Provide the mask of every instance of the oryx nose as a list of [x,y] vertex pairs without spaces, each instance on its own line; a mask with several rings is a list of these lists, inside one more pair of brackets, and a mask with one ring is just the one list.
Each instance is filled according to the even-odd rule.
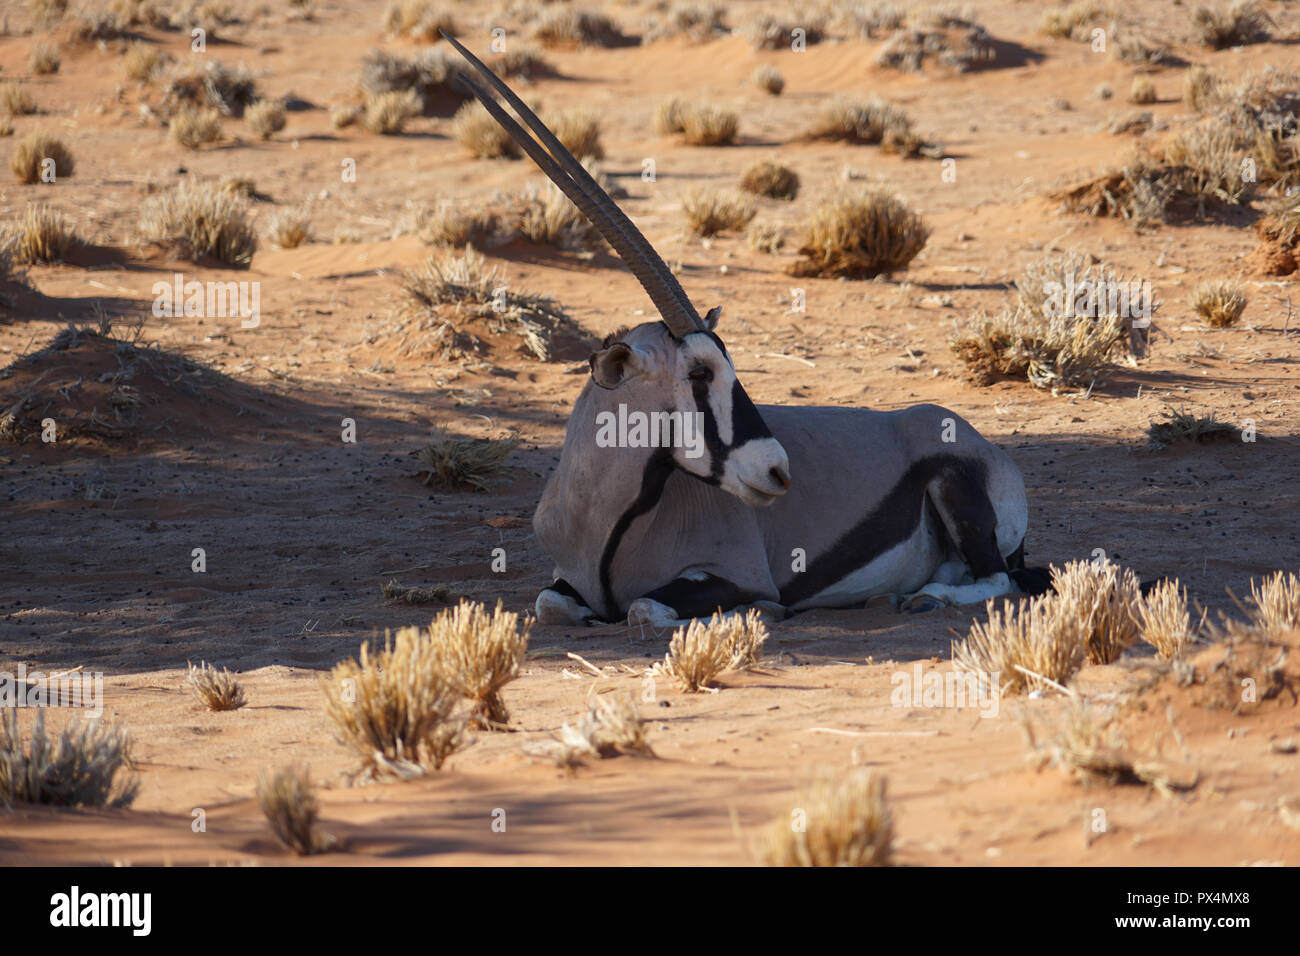
[[788,472],[784,467],[774,466],[769,469],[769,475],[776,484],[784,490],[788,490],[791,484],[791,480]]

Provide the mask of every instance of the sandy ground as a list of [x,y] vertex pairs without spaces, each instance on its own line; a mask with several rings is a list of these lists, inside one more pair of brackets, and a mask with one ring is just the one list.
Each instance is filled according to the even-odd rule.
[[[525,674],[505,692],[518,732],[483,735],[429,780],[360,788],[340,782],[351,758],[332,739],[319,686],[322,672],[386,629],[426,621],[433,610],[385,603],[381,583],[443,584],[523,612],[552,570],[529,525],[585,368],[498,351],[477,364],[444,364],[365,341],[398,307],[398,274],[430,253],[415,235],[392,237],[412,203],[473,202],[541,176],[525,161],[470,161],[450,137],[446,116],[416,120],[402,138],[331,128],[328,107],[353,100],[360,58],[371,47],[413,51],[379,31],[380,2],[316,3],[314,19],[252,15],[205,55],[254,67],[264,95],[293,94],[309,103],[267,144],[230,119],[225,143],[192,153],[140,112],[158,93],[124,78],[118,47],[64,44],[60,73],[27,81],[43,113],[14,119],[16,131],[55,130],[77,157],[77,174],[53,187],[0,184],[0,216],[44,199],[69,216],[94,247],[73,264],[33,267],[0,316],[0,364],[44,347],[67,322],[93,326],[99,309],[200,383],[199,398],[155,408],[136,438],[0,445],[0,668],[103,671],[109,717],[124,721],[135,739],[141,793],[129,811],[0,811],[0,862],[302,863],[275,844],[251,795],[259,770],[299,760],[322,782],[322,825],[343,847],[309,864],[754,863],[763,833],[819,769],[866,765],[886,774],[897,820],[897,860],[914,865],[1300,863],[1300,758],[1280,744],[1300,732],[1293,694],[1239,715],[1174,692],[1169,714],[1127,706],[1122,718],[1136,746],[1162,748],[1197,775],[1193,789],[1164,794],[1146,787],[1090,787],[1028,764],[1021,715],[1048,727],[1064,710],[1062,700],[1005,701],[994,719],[966,710],[891,706],[893,674],[948,666],[950,643],[983,609],[958,608],[902,617],[887,607],[806,613],[776,626],[760,670],[726,677],[718,694],[684,695],[660,680],[645,711],[658,759],[615,758],[567,774],[521,751],[577,715],[594,689],[644,690],[642,670],[666,651],[667,633],[535,626]],[[1249,273],[1257,207],[1140,236],[1114,221],[1059,215],[1043,194],[1117,160],[1131,143],[1106,132],[1135,68],[1037,32],[1040,4],[980,3],[980,20],[1015,52],[1009,65],[969,75],[895,73],[871,65],[880,41],[826,42],[804,53],[753,51],[743,38],[547,53],[563,74],[529,88],[548,107],[586,106],[601,112],[608,173],[630,193],[623,203],[702,308],[724,305],[721,331],[755,402],[900,407],[922,401],[947,404],[1007,449],[1024,472],[1031,500],[1030,563],[1045,565],[1104,552],[1144,576],[1176,575],[1211,612],[1230,609],[1255,576],[1297,566],[1297,338],[1288,285]],[[1009,283],[1046,250],[1077,248],[1152,281],[1161,305],[1151,355],[1081,396],[1054,396],[1018,382],[975,388],[946,346],[955,324],[1011,302]],[[312,200],[316,241],[288,251],[263,243],[247,272],[197,267],[137,241],[136,211],[151,184],[248,175],[271,200],[254,204],[260,224],[274,207]],[[934,229],[926,249],[905,273],[874,281],[793,280],[784,271],[812,205],[839,185],[846,171],[895,186]],[[644,319],[650,303],[614,258],[510,248],[492,255],[513,286],[550,295],[596,336]],[[769,154],[796,168],[805,185],[796,203],[760,202],[759,218],[787,229],[787,253],[767,257],[732,235],[701,244],[682,230],[681,194],[698,183],[729,186],[752,160]],[[931,160],[903,160],[871,148],[800,141],[812,108],[837,92],[881,95],[905,109],[957,159],[955,183]],[[523,440],[504,486],[490,494],[446,493],[422,485],[413,455],[435,426],[478,436],[516,430]],[[237,319],[153,317],[151,286],[181,270],[187,279],[261,282],[262,325],[241,330]],[[681,91],[741,110],[740,146],[691,149],[652,133],[655,105]],[[1148,452],[1144,428],[1170,406],[1256,422],[1260,440]],[[1162,4],[1142,2],[1131,15],[1188,61],[1236,71],[1267,64],[1300,69],[1300,52],[1288,41],[1212,53],[1181,41]],[[207,713],[182,688],[186,662],[204,660],[241,672],[250,704],[234,713]],[[1239,328],[1205,329],[1184,302],[1196,282],[1240,276],[1252,298]],[[1101,708],[1144,682],[1141,667],[1086,668],[1079,683]],[[1155,70],[1157,122],[1184,119],[1181,66]],[[0,37],[0,77],[26,76],[32,36]],[[758,63],[778,64],[789,85],[775,100],[749,81]],[[96,360],[90,346],[75,350],[60,374],[78,377]],[[190,55],[178,33],[142,31],[179,58]],[[1296,13],[1271,3],[1283,38],[1300,28]],[[807,313],[789,311],[793,286],[807,289]],[[647,11],[619,4],[612,12],[632,25]],[[357,182],[339,180],[343,160],[356,159]],[[191,572],[192,549],[205,549],[207,572]],[[343,418],[356,421],[357,442],[340,441]],[[656,160],[657,182],[640,179],[644,158]],[[490,570],[496,547],[508,555],[504,574]],[[1100,807],[1110,822],[1103,834],[1090,829]],[[206,812],[206,832],[191,831],[195,809]],[[605,669],[598,679],[570,651]],[[362,241],[330,243],[339,229]],[[1116,98],[1091,97],[1106,82]]]

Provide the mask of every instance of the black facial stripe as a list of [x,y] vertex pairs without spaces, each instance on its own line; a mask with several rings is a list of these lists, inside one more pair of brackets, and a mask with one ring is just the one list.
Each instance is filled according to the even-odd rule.
[[696,405],[704,423],[704,434],[705,444],[710,454],[710,478],[716,483],[723,473],[725,461],[729,450],[722,442],[716,418],[709,401],[709,382],[699,381],[692,381],[692,391]]
[[671,450],[663,448],[656,450],[647,462],[643,471],[641,486],[636,499],[620,516],[607,538],[599,563],[599,577],[605,608],[612,616],[609,620],[614,620],[621,616],[613,594],[611,576],[613,561],[623,538],[635,519],[651,510],[658,504],[665,485],[674,468]]
[[737,448],[753,439],[773,437],[755,406],[737,379],[732,386],[732,449]]

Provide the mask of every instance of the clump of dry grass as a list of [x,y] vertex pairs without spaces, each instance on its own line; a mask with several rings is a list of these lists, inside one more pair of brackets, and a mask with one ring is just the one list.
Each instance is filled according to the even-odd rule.
[[342,129],[357,124],[364,114],[364,107],[353,105],[337,105],[330,108],[330,121],[333,129]]
[[258,192],[255,181],[251,178],[242,176],[232,176],[222,180],[218,187],[220,191],[229,195],[247,200],[262,198]]
[[717,3],[698,2],[694,0],[678,0],[667,11],[663,19],[652,18],[642,41],[647,43],[670,36],[685,36],[696,42],[704,42],[729,33],[724,17],[724,7]]
[[337,741],[360,757],[361,765],[357,772],[363,781],[389,776],[407,778],[424,775],[426,768],[438,769],[463,743],[464,722],[453,717],[461,693],[440,662],[440,652],[428,634],[412,626],[386,636],[384,648],[372,654],[370,643],[362,645],[358,660],[343,660],[323,682],[326,712],[334,722]]
[[885,778],[866,768],[856,768],[841,777],[823,775],[799,796],[789,816],[780,817],[772,826],[765,853],[766,861],[771,866],[881,866],[889,864],[892,852],[893,822],[887,796]]
[[141,41],[134,41],[128,46],[123,59],[123,69],[128,77],[143,83],[147,83],[154,79],[166,66],[170,61],[170,57],[153,44]]
[[[963,361],[975,382],[986,385],[1004,378],[1021,378],[1040,388],[1086,388],[1130,351],[1126,315],[1140,314],[1155,305],[1142,299],[1141,285],[1074,251],[1045,257],[1029,265],[1019,283],[1016,306],[953,337],[949,347]],[[1069,290],[1075,290],[1076,298],[1066,301]],[[1086,297],[1082,302],[1076,297],[1081,290]]]
[[1171,138],[1165,145],[1164,154],[1166,162],[1181,167],[1177,188],[1203,204],[1208,201],[1217,201],[1236,206],[1248,186],[1242,175],[1242,154],[1235,131],[1224,123],[1212,121],[1195,126]]
[[241,708],[247,703],[244,688],[236,676],[226,669],[218,670],[204,661],[197,667],[190,664],[186,682],[195,698],[212,711],[227,711]]
[[259,100],[248,108],[245,113],[245,117],[251,130],[263,140],[267,140],[275,133],[282,131],[286,125],[286,108],[283,102],[279,100]]
[[1164,419],[1152,422],[1147,429],[1147,446],[1158,451],[1178,442],[1206,443],[1229,438],[1237,432],[1231,424],[1222,421],[1212,412],[1208,415],[1199,415],[1180,409],[1166,409]]
[[576,250],[593,249],[603,241],[595,228],[559,188],[548,182],[539,190],[531,185],[510,197],[508,205],[496,227],[498,235],[504,236],[512,231],[534,243]]
[[385,92],[371,95],[367,98],[360,116],[360,125],[369,132],[382,135],[401,135],[407,121],[420,113],[420,100],[414,92],[407,90]]
[[441,40],[441,31],[455,36],[458,31],[453,13],[446,5],[425,0],[392,0],[383,14],[382,23],[384,29],[393,34],[405,36],[423,42],[434,43]]
[[557,5],[546,9],[538,19],[533,34],[538,41],[549,46],[568,46],[611,47],[623,45],[627,41],[617,23],[606,15],[597,11]]
[[512,46],[505,52],[490,60],[489,65],[497,74],[506,77],[516,77],[524,79],[535,79],[556,74],[556,69],[539,51],[530,47]]
[[854,193],[844,193],[814,209],[805,238],[799,252],[803,259],[793,267],[793,274],[801,276],[841,276],[849,278],[868,278],[905,268],[925,246],[930,231],[922,219],[893,193],[881,186]]
[[75,163],[71,153],[61,140],[44,133],[34,132],[24,137],[16,146],[10,160],[10,168],[20,182],[28,184],[49,181],[51,171],[55,180],[68,178],[74,173]]
[[705,105],[689,110],[683,118],[683,138],[687,144],[697,146],[714,146],[734,144],[739,129],[739,117],[737,112],[709,105]]
[[28,204],[23,214],[13,226],[6,230],[2,238],[7,250],[16,262],[26,264],[49,263],[63,261],[70,248],[79,241],[62,213],[41,204]]
[[317,833],[315,829],[319,814],[319,804],[314,793],[308,769],[296,767],[284,767],[272,774],[262,771],[255,790],[259,805],[277,839],[287,848],[302,856],[325,852],[333,842],[329,838]]
[[1290,196],[1283,197],[1254,225],[1261,244],[1260,250],[1265,260],[1262,264],[1263,272],[1274,275],[1289,275],[1300,269],[1300,255],[1296,249],[1300,241],[1300,191]]
[[164,91],[164,104],[173,108],[185,105],[196,107],[211,107],[225,116],[242,117],[244,110],[259,98],[253,74],[241,64],[233,68],[212,59],[200,65],[186,67],[172,74]]
[[408,59],[376,49],[369,52],[362,60],[361,88],[368,97],[393,92],[412,93],[416,98],[418,112],[430,112],[439,106],[440,101],[457,102],[473,97],[453,86],[454,71],[442,50],[423,50]]
[[993,38],[980,23],[956,15],[947,17],[939,22],[897,31],[882,48],[876,58],[877,65],[887,68],[920,73],[927,61],[936,62],[961,74],[987,66],[996,61],[997,51]]
[[1258,584],[1252,580],[1250,597],[1252,602],[1251,619],[1254,626],[1268,633],[1277,634],[1300,628],[1300,578],[1296,574],[1279,571],[1262,579]]
[[1156,584],[1141,600],[1138,606],[1138,621],[1142,640],[1154,647],[1160,659],[1170,661],[1180,657],[1195,639],[1189,611],[1186,591],[1174,580],[1165,580]]
[[0,113],[10,116],[30,115],[37,112],[37,106],[25,87],[20,81],[7,80],[0,83]]
[[797,195],[800,183],[798,175],[790,168],[774,160],[762,160],[751,165],[742,174],[740,186],[744,191],[771,198],[793,200]]
[[1006,603],[999,607],[991,599],[986,605],[987,621],[973,623],[967,637],[959,643],[953,642],[951,651],[954,667],[959,671],[980,675],[986,680],[999,682],[998,693],[1014,693],[1049,689],[1055,684],[1064,685],[1083,664],[1085,649],[1069,621],[1063,620],[1061,606],[1051,601],[1051,594],[1020,603]]
[[625,755],[655,757],[654,752],[648,740],[646,724],[631,697],[602,694],[591,698],[587,709],[574,724],[565,723],[550,739],[525,746],[526,753],[553,761],[557,765],[573,771],[588,757],[604,759]]
[[181,256],[193,260],[206,255],[231,266],[247,267],[256,249],[256,237],[248,220],[246,202],[241,196],[192,180],[184,180],[172,189],[156,193],[148,197],[141,206],[138,228],[143,239],[173,245]]
[[451,588],[443,583],[426,587],[400,585],[395,579],[384,583],[381,588],[381,593],[385,599],[393,602],[418,606],[436,603],[446,604],[454,597]]
[[172,139],[189,149],[197,149],[201,146],[219,140],[222,135],[221,113],[216,108],[184,106],[177,110],[170,119],[169,128]]
[[453,137],[473,157],[483,159],[519,156],[520,150],[514,141],[478,101],[472,101],[463,105],[454,116],[451,128]]
[[765,254],[774,254],[780,251],[784,246],[785,241],[784,232],[778,225],[761,222],[754,222],[747,231],[746,238],[750,247],[756,251]]
[[1139,76],[1134,78],[1129,93],[1129,102],[1138,105],[1145,105],[1157,102],[1157,92],[1154,84],[1148,77]]
[[31,0],[27,5],[29,7],[33,25],[42,29],[48,30],[58,25],[68,13],[68,0]]
[[38,43],[33,46],[29,59],[29,68],[34,75],[51,75],[57,73],[61,65],[59,51],[57,46],[45,43]]
[[1189,300],[1192,309],[1213,327],[1222,328],[1234,326],[1240,318],[1247,304],[1247,298],[1241,284],[1231,280],[1213,280],[1199,284],[1194,290]]
[[750,608],[743,616],[737,613],[722,619],[721,624],[726,633],[726,644],[729,650],[728,668],[732,670],[746,670],[757,666],[760,660],[762,649],[769,635],[764,619],[758,609]]
[[490,613],[483,604],[462,600],[456,606],[438,614],[430,624],[429,638],[435,649],[438,665],[449,681],[471,704],[471,721],[485,729],[503,729],[510,719],[501,692],[505,685],[517,678],[527,647],[531,625],[519,626],[519,614],[504,611],[500,600]]
[[704,237],[709,237],[728,231],[740,231],[751,221],[756,213],[756,208],[752,200],[744,196],[708,187],[695,187],[683,197],[683,211],[692,234]]
[[1089,663],[1108,664],[1116,660],[1141,637],[1137,613],[1141,598],[1138,579],[1132,571],[1108,562],[1070,561],[1062,568],[1052,567],[1053,593],[1047,598],[1058,610],[1059,620],[1079,636]]
[[436,207],[417,216],[416,226],[413,230],[426,242],[432,245],[460,248],[488,241],[499,229],[498,217],[491,212],[477,207],[467,210],[448,201],[439,203]]
[[1100,0],[1076,0],[1064,8],[1045,11],[1042,17],[1040,27],[1043,32],[1052,37],[1085,42],[1090,40],[1092,26],[1114,15]]
[[675,681],[686,692],[699,692],[711,687],[717,675],[732,666],[734,625],[720,614],[715,613],[709,620],[694,619],[685,627],[677,628],[672,635],[668,652],[663,662],[655,666],[657,670]]
[[823,104],[806,135],[810,139],[822,139],[881,146],[886,151],[909,157],[921,155],[937,157],[943,152],[938,145],[928,142],[913,130],[911,119],[901,110],[876,97],[865,101],[837,95]]
[[660,103],[656,110],[655,119],[656,130],[663,136],[684,133],[686,116],[694,107],[691,102],[681,97],[675,97],[671,99]]
[[56,736],[46,734],[44,709],[37,709],[30,734],[20,732],[17,708],[0,708],[0,802],[40,804],[68,807],[128,807],[138,792],[138,782],[126,774],[131,764],[129,738],[124,730],[103,720],[82,721],[65,729]]
[[741,31],[756,50],[792,50],[797,39],[801,39],[808,47],[824,40],[828,17],[826,12],[808,5],[776,7],[758,12],[744,24]]
[[578,159],[599,159],[604,157],[604,150],[600,138],[600,118],[593,112],[581,108],[548,115],[545,121],[558,140]]
[[756,69],[753,78],[755,85],[760,89],[774,96],[780,95],[785,87],[785,81],[781,72],[776,67],[765,65]]
[[309,241],[312,235],[311,220],[311,208],[309,204],[303,204],[298,206],[278,208],[270,217],[265,235],[273,243],[284,250],[296,248]]
[[1193,10],[1190,17],[1192,27],[1201,43],[1213,50],[1256,43],[1265,42],[1271,37],[1271,28],[1277,26],[1257,0],[1233,0],[1233,2],[1214,5],[1202,5]]
[[521,442],[514,434],[503,438],[470,438],[454,436],[441,432],[435,432],[429,443],[417,452],[417,458],[427,473],[424,484],[429,485],[436,484],[452,489],[490,490],[494,479],[505,471],[505,461]]
[[1201,65],[1193,65],[1184,74],[1182,99],[1196,112],[1204,112],[1222,102],[1223,81],[1215,72]]

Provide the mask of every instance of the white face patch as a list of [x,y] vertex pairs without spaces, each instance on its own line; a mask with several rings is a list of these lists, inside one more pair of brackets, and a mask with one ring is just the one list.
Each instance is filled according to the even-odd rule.
[[[733,440],[732,396],[736,375],[730,363],[712,338],[704,334],[692,334],[684,338],[678,351],[676,380],[674,387],[677,408],[684,412],[702,411],[695,396],[695,382],[689,377],[693,369],[708,368],[712,374],[712,380],[708,384],[708,409],[717,425],[719,438],[724,446],[730,447]],[[697,458],[697,465],[702,463],[707,467],[707,462]]]

